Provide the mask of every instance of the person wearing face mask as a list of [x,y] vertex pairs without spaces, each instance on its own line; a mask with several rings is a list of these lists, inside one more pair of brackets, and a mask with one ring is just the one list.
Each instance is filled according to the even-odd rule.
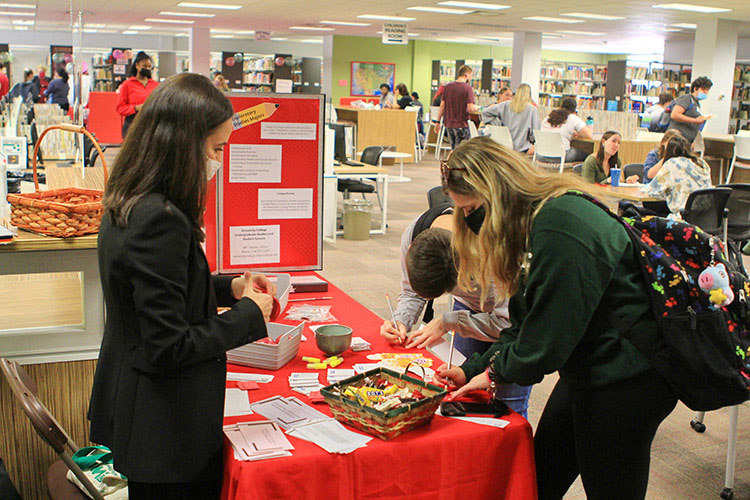
[[158,86],[158,83],[152,79],[152,70],[153,62],[150,56],[141,50],[137,54],[131,66],[129,78],[121,84],[118,90],[118,98],[116,106],[116,112],[123,117],[122,132],[123,139],[136,116],[153,90]]
[[[458,284],[468,290],[473,280],[485,291],[491,283],[509,295],[510,326],[483,355],[474,355],[459,367],[439,366],[436,381],[460,387],[452,395],[457,398],[473,390],[490,389],[501,383],[534,384],[555,371],[560,376],[545,406],[535,432],[534,449],[539,500],[561,499],[579,474],[588,499],[644,499],[648,484],[651,443],[660,424],[676,406],[677,398],[668,381],[652,368],[647,359],[611,322],[614,315],[645,344],[659,346],[661,338],[635,248],[623,226],[600,207],[575,193],[603,194],[597,187],[576,177],[544,172],[519,154],[497,144],[490,137],[477,137],[459,146],[442,167],[443,185],[455,204],[453,248],[458,256]],[[482,225],[466,220],[481,207],[485,213]]]
[[672,108],[668,130],[678,130],[691,145],[698,133],[702,128],[706,120],[713,118],[715,115],[702,115],[700,111],[701,101],[706,99],[713,84],[711,80],[704,75],[695,79],[692,83],[690,88],[691,92],[681,96],[674,101]]
[[[233,106],[206,76],[186,72],[171,77],[154,90],[127,135],[105,188],[98,244],[98,257],[107,315],[89,406],[90,440],[112,449],[115,469],[128,478],[129,499],[218,499],[221,491],[223,438],[222,427],[228,350],[267,336],[267,325],[277,287],[262,275],[212,276],[202,248],[207,179],[215,172],[232,131]],[[219,316],[216,305],[232,307]]]

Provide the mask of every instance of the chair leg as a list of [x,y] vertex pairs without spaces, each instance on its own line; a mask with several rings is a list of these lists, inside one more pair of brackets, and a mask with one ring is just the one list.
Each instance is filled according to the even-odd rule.
[[695,432],[701,433],[705,432],[706,428],[705,424],[703,423],[705,416],[705,412],[696,412],[694,419],[689,423]]
[[733,156],[732,161],[730,165],[729,171],[725,182],[727,184],[729,184],[731,180],[731,176],[732,176],[735,165],[736,160],[736,156]]
[[729,431],[728,435],[727,454],[725,477],[725,487],[721,494],[722,498],[731,498],[731,493],[733,489],[734,482],[736,451],[737,426],[738,418],[739,404],[730,408]]

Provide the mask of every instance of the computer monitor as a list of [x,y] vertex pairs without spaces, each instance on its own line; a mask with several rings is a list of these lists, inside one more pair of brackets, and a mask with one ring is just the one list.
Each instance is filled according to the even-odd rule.
[[330,123],[329,127],[334,130],[335,134],[334,149],[334,159],[342,163],[346,163],[347,161],[346,145],[345,134],[345,126],[341,124]]

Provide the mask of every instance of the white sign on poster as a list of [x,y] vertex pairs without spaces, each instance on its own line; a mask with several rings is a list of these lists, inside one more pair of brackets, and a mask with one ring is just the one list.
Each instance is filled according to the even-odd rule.
[[266,140],[317,140],[317,124],[313,123],[270,122],[263,121],[261,124],[261,139]]
[[275,89],[277,93],[292,93],[293,80],[289,79],[276,79],[275,82]]
[[382,36],[382,44],[407,44],[408,42],[407,24],[403,23],[383,23]]
[[267,226],[230,226],[230,265],[248,265],[280,262],[280,225],[269,225]]
[[229,149],[230,154],[229,163],[229,183],[281,183],[281,169],[282,145],[258,145],[230,144]]
[[312,219],[313,197],[313,188],[300,188],[298,189],[258,189],[258,219]]

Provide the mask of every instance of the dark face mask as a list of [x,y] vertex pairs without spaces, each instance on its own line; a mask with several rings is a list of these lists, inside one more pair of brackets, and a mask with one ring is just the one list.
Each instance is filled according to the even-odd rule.
[[474,234],[478,235],[484,221],[486,213],[483,205],[474,210],[466,216],[464,218],[465,223]]
[[140,76],[144,78],[151,78],[152,74],[152,73],[151,69],[145,68],[141,68],[139,71]]

